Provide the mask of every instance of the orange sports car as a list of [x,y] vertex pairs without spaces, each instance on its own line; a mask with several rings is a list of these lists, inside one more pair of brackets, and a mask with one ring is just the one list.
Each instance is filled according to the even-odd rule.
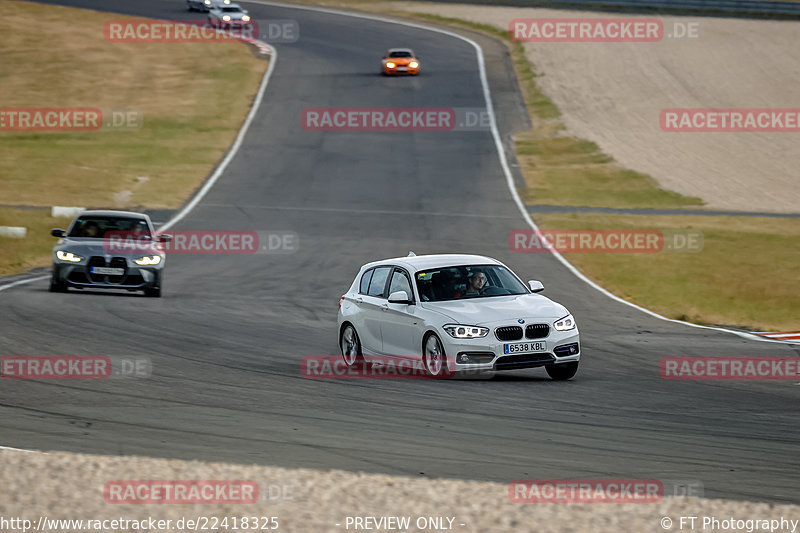
[[420,63],[411,49],[405,48],[389,49],[386,55],[382,60],[383,75],[392,75],[403,74],[418,75],[420,70]]

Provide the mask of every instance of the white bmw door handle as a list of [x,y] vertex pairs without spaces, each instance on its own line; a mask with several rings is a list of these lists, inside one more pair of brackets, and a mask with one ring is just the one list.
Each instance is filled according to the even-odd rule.
[[360,304],[361,303],[363,303],[363,298],[359,297],[355,299],[356,302]]
[[388,311],[389,309],[389,308],[388,304],[383,304],[382,303],[381,308],[384,311]]

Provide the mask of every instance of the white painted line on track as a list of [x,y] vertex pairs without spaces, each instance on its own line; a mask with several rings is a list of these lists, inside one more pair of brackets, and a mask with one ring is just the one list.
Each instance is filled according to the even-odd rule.
[[4,446],[0,446],[0,450],[17,451],[29,453],[36,453],[47,454],[46,452],[42,452],[38,450],[33,450],[23,449],[11,447]]
[[267,71],[262,79],[256,98],[231,148],[211,176],[205,183],[198,193],[175,215],[158,230],[164,231],[183,219],[203,198],[219,179],[229,164],[237,154],[250,125],[259,109],[268,84],[277,62],[277,50],[270,46],[271,54],[271,58]]
[[50,277],[50,275],[41,275],[30,278],[27,278],[20,280],[7,284],[0,286],[0,291],[1,291],[17,286],[37,281],[46,279]]

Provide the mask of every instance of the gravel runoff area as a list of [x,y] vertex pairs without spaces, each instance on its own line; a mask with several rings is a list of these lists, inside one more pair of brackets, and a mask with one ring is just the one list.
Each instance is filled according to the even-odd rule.
[[[691,133],[662,131],[659,120],[662,108],[800,108],[800,54],[795,53],[800,22],[723,18],[662,16],[665,38],[659,42],[525,43],[525,51],[541,75],[537,83],[561,110],[568,134],[593,141],[626,168],[650,174],[666,189],[702,198],[710,209],[800,213],[800,132]],[[507,30],[511,20],[521,18],[556,18],[571,19],[629,17],[650,18],[644,15],[614,14],[547,9],[402,2],[392,4],[396,9],[429,13],[492,25]],[[690,26],[695,23],[697,38],[667,38]]]
[[[172,520],[172,525],[152,523],[141,531],[189,531],[185,521],[206,517],[277,517],[278,531],[311,532],[368,530],[347,522],[348,517],[410,517],[411,525],[406,531],[440,531],[444,528],[417,527],[416,522],[420,517],[450,517],[442,522],[453,530],[469,532],[586,532],[597,533],[679,531],[680,516],[698,516],[695,530],[700,530],[702,517],[713,517],[719,520],[800,520],[800,506],[687,498],[666,498],[656,503],[516,503],[511,501],[506,484],[455,480],[398,477],[337,471],[297,470],[270,467],[131,457],[84,455],[57,452],[49,454],[2,450],[0,454],[0,520],[27,519],[35,526],[40,519],[125,520]],[[105,502],[104,491],[105,484],[124,480],[234,480],[255,482],[259,488],[258,502],[251,504],[118,504]],[[110,528],[106,531],[137,531],[134,527]],[[72,526],[40,531],[78,531]],[[15,531],[7,521],[0,528],[4,532]],[[665,516],[673,521],[670,528],[661,526]],[[175,527],[182,517],[184,528]],[[774,531],[793,531],[790,527]],[[690,531],[685,522],[683,531]]]

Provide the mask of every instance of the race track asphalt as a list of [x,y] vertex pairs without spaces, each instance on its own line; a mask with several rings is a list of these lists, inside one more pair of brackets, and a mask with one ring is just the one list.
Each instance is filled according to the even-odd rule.
[[[284,255],[177,255],[169,257],[164,299],[86,292],[50,294],[44,280],[0,292],[0,352],[7,355],[95,355],[151,357],[152,378],[87,381],[4,381],[0,385],[0,444],[19,448],[150,456],[484,480],[606,478],[700,480],[708,497],[800,503],[799,392],[798,382],[679,382],[660,379],[658,362],[664,356],[751,355],[797,356],[797,349],[661,321],[614,301],[586,285],[548,254],[514,254],[508,247],[508,231],[527,228],[510,196],[489,131],[409,132],[315,132],[302,129],[299,115],[307,107],[483,107],[475,51],[464,41],[421,29],[304,10],[245,3],[256,19],[294,19],[300,24],[299,41],[275,45],[280,54],[263,102],[236,157],[206,197],[175,229],[293,231],[299,236],[299,251]],[[484,381],[373,380],[306,380],[300,374],[301,357],[337,353],[336,304],[363,262],[415,253],[464,252],[486,254],[504,261],[525,279],[541,279],[546,295],[568,306],[581,326],[583,352],[582,367],[573,382],[551,382],[542,369],[523,371]],[[483,45],[503,136],[525,127],[507,56],[497,41],[469,34]],[[192,18],[180,0],[123,2],[63,0],[55,3],[170,19]],[[423,60],[423,76],[387,79],[377,74],[381,54],[392,46],[412,46]]]

